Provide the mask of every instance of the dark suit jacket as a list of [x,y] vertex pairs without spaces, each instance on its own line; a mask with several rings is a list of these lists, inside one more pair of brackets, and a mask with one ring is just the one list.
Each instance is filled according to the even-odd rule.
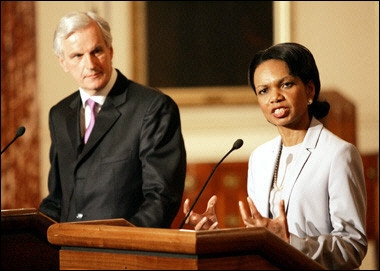
[[88,142],[84,146],[80,131],[80,113],[82,105],[79,90],[70,95],[51,108],[49,115],[49,126],[51,137],[50,160],[51,166],[48,179],[49,194],[41,203],[39,210],[59,222],[120,218],[124,218],[136,226],[153,227],[169,227],[181,206],[186,170],[186,153],[181,129],[179,109],[174,101],[168,96],[157,90],[132,82],[118,71],[118,77],[96,118],[96,122]]

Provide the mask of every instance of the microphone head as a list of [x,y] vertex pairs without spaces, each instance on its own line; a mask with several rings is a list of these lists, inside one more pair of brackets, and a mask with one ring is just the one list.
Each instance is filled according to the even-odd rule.
[[238,139],[238,141],[237,139],[233,145],[233,149],[235,149],[235,150],[240,148],[243,144],[243,140],[242,139]]
[[24,126],[22,126],[18,128],[16,132],[16,137],[18,137],[22,136],[25,132],[25,130],[26,130]]

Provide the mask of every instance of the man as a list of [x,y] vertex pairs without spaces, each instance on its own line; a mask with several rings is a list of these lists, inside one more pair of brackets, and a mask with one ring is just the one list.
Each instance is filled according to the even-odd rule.
[[[108,22],[93,12],[72,12],[61,19],[56,29],[54,37],[54,50],[64,71],[70,74],[79,86],[79,90],[65,98],[51,108],[49,115],[49,126],[51,137],[50,160],[51,166],[48,179],[49,194],[41,203],[39,210],[59,222],[64,222],[120,218],[124,218],[136,226],[149,227],[169,228],[180,207],[183,193],[186,170],[186,153],[181,128],[179,109],[172,99],[158,90],[141,85],[128,79],[112,65],[113,52],[111,31]],[[93,113],[89,107],[88,98],[96,102]],[[89,137],[85,134],[95,122]]]

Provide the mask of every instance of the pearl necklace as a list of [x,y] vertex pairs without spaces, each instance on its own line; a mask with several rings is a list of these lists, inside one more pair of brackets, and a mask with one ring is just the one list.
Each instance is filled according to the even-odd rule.
[[282,151],[283,145],[281,144],[280,148],[276,161],[274,173],[273,178],[273,188],[277,191],[281,191],[283,188],[283,184],[280,186],[277,185],[278,173],[279,165]]

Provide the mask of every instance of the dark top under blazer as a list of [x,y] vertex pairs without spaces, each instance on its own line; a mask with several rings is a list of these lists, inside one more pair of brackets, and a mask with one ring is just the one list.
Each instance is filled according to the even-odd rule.
[[169,228],[181,205],[186,171],[186,153],[181,129],[179,108],[170,97],[155,89],[138,84],[128,79],[117,70],[117,79],[97,116],[96,122],[88,142],[84,146],[80,130],[80,115],[82,104],[79,90],[70,95],[51,108],[49,115],[49,127],[51,136],[50,159],[51,166],[48,179],[49,194],[41,203],[39,210],[59,222],[119,218],[123,218],[137,226]]

